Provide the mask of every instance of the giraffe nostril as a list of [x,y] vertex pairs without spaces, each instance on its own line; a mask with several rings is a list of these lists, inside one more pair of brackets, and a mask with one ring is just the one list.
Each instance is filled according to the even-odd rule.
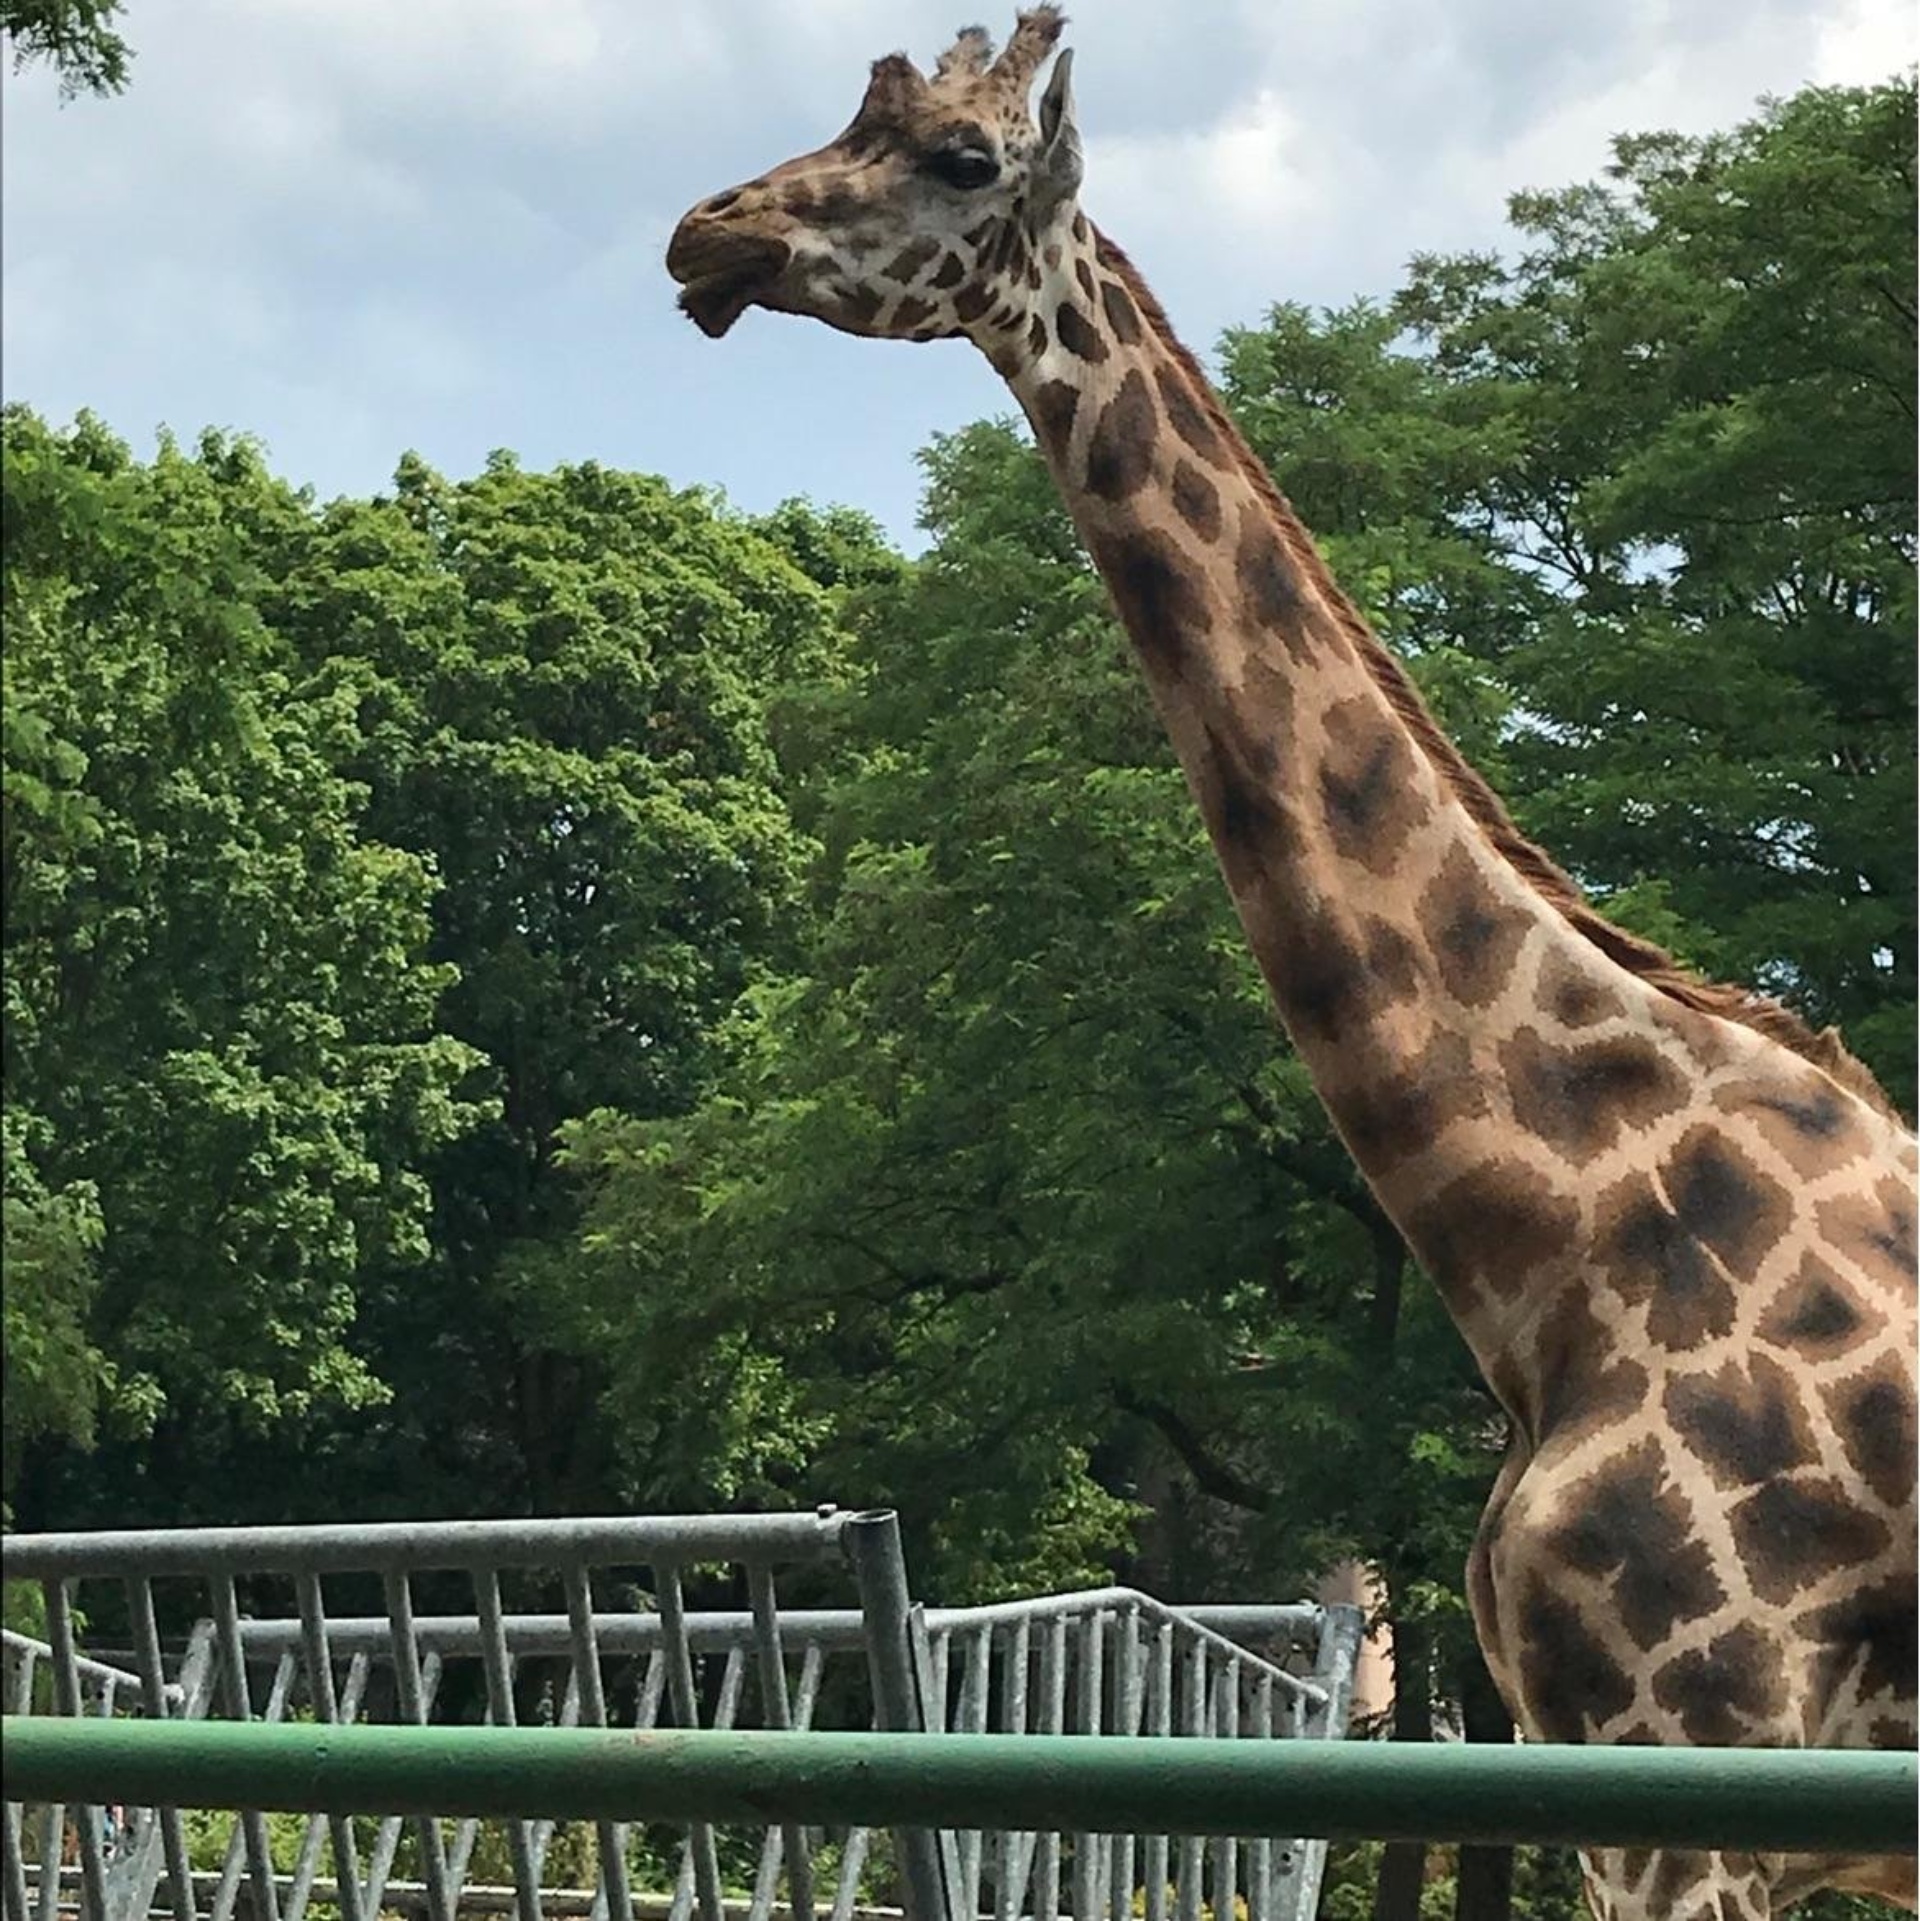
[[714,196],[703,204],[701,211],[704,215],[711,216],[722,214],[739,200],[741,189],[735,188]]

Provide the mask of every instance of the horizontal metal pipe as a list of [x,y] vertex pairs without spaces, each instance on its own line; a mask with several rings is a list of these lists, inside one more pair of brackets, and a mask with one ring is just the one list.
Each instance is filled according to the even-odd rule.
[[[1223,1631],[1216,1616],[1230,1617],[1231,1630],[1244,1639],[1298,1641],[1318,1625],[1318,1611],[1298,1606],[1200,1606],[1168,1611],[1185,1614],[1203,1627]],[[820,1645],[826,1651],[853,1652],[865,1647],[865,1622],[857,1609],[782,1609],[779,1615],[780,1638],[790,1646]],[[602,1655],[647,1652],[660,1645],[663,1631],[659,1615],[597,1612],[591,1618]],[[503,1630],[508,1650],[523,1654],[565,1654],[571,1652],[571,1624],[564,1614],[503,1616]],[[706,1611],[685,1616],[689,1645],[695,1652],[717,1652],[754,1645],[754,1617],[745,1611]],[[415,1631],[421,1651],[477,1655],[483,1646],[478,1616],[422,1616],[416,1618]],[[385,1652],[392,1643],[392,1628],[384,1616],[329,1618],[328,1642],[337,1655]],[[251,1657],[266,1659],[300,1644],[301,1624],[291,1619],[241,1622],[241,1643]],[[928,1608],[924,1616],[931,1632],[977,1625],[985,1614],[1000,1623],[995,1611]]]
[[1913,1855],[1920,1758],[1909,1752],[1433,1745],[1121,1737],[570,1730],[107,1721],[46,1716],[5,1718],[0,1768],[7,1800],[491,1817],[832,1823],[1644,1846]]
[[700,1515],[93,1531],[0,1536],[0,1571],[10,1580],[263,1572],[306,1573],[433,1568],[557,1566],[568,1562],[593,1564],[815,1559],[836,1551],[849,1514],[828,1510],[806,1514]]

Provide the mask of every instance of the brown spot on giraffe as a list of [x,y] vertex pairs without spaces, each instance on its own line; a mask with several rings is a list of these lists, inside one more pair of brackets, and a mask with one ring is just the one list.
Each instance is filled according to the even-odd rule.
[[1607,1427],[1643,1404],[1649,1387],[1647,1367],[1623,1352],[1616,1336],[1594,1313],[1585,1288],[1576,1284],[1563,1287],[1555,1297],[1552,1311],[1544,1316],[1529,1364],[1517,1366],[1509,1380],[1492,1382],[1506,1404],[1522,1409],[1530,1441],[1536,1449],[1551,1439],[1567,1443],[1591,1431]]
[[1492,885],[1482,861],[1465,844],[1452,850],[1420,901],[1421,918],[1432,942],[1440,982],[1455,1001],[1468,1008],[1486,1008],[1509,983],[1521,946],[1532,928],[1534,920]]
[[1224,453],[1219,432],[1179,371],[1162,364],[1155,367],[1155,380],[1166,417],[1174,432],[1189,449],[1210,465],[1220,465]]
[[1644,1035],[1626,1034],[1569,1047],[1545,1041],[1536,1029],[1523,1028],[1501,1047],[1501,1059],[1516,1121],[1572,1161],[1583,1161],[1610,1148],[1622,1134],[1644,1130],[1653,1122],[1686,1106],[1691,1092],[1678,1068]]
[[1066,351],[1089,364],[1099,365],[1107,359],[1109,351],[1106,340],[1092,325],[1080,309],[1070,301],[1062,301],[1056,311],[1054,325],[1055,336]]
[[1129,372],[1098,418],[1086,449],[1086,490],[1109,503],[1120,503],[1141,489],[1152,475],[1158,423],[1146,380],[1137,368]]
[[1219,537],[1222,522],[1218,488],[1185,458],[1178,458],[1175,464],[1171,487],[1171,498],[1176,512],[1203,541],[1211,542]]
[[1849,1462],[1875,1496],[1892,1508],[1911,1498],[1916,1447],[1920,1442],[1916,1427],[1911,1356],[1886,1353],[1869,1368],[1829,1385],[1825,1391],[1827,1410]]
[[1656,1649],[1681,1624],[1711,1615],[1729,1596],[1707,1545],[1694,1533],[1691,1509],[1671,1475],[1657,1438],[1650,1438],[1631,1447],[1580,1484],[1567,1502],[1571,1516],[1554,1531],[1551,1544],[1568,1565],[1594,1577],[1612,1576],[1612,1599],[1629,1636],[1643,1650]]
[[1529,1702],[1537,1703],[1531,1718],[1539,1735],[1550,1742],[1582,1743],[1631,1706],[1636,1692],[1631,1678],[1574,1606],[1536,1575],[1529,1580],[1518,1614],[1522,1690]]
[[1120,616],[1150,668],[1169,677],[1178,679],[1186,670],[1189,644],[1210,623],[1206,595],[1186,556],[1163,533],[1149,529],[1126,534],[1095,534],[1089,541]]
[[1732,1510],[1733,1535],[1751,1587],[1761,1599],[1777,1605],[1847,1569],[1866,1563],[1885,1550],[1891,1540],[1886,1522],[1861,1507],[1848,1486],[1830,1477],[1780,1480],[1759,1489]]
[[1580,1223],[1578,1203],[1549,1184],[1535,1167],[1516,1159],[1494,1159],[1460,1174],[1412,1210],[1404,1226],[1413,1249],[1445,1295],[1466,1312],[1477,1287],[1505,1301],[1555,1267],[1574,1246]]
[[1409,835],[1431,816],[1431,803],[1420,783],[1416,751],[1376,698],[1358,695],[1330,706],[1323,718],[1327,750],[1321,766],[1319,785],[1329,834],[1336,851],[1383,877],[1395,871]]
[[1575,1029],[1622,1018],[1627,1010],[1621,993],[1602,984],[1590,967],[1576,966],[1574,957],[1558,949],[1549,949],[1543,958],[1537,988],[1543,1010],[1560,1025]]
[[1711,1372],[1676,1375],[1668,1383],[1664,1404],[1675,1430],[1721,1489],[1751,1486],[1818,1462],[1818,1450],[1796,1382],[1777,1361],[1757,1353],[1746,1364],[1731,1358]]
[[1118,282],[1109,280],[1101,284],[1101,301],[1110,334],[1120,346],[1129,347],[1137,344],[1143,336],[1138,313],[1125,287]]
[[1811,1359],[1827,1359],[1844,1352],[1880,1330],[1885,1317],[1862,1301],[1851,1285],[1821,1256],[1809,1249],[1789,1284],[1774,1298],[1759,1326],[1760,1338],[1776,1346],[1793,1349]]
[[1658,1705],[1676,1717],[1689,1743],[1702,1746],[1735,1746],[1756,1727],[1766,1728],[1782,1715],[1789,1700],[1781,1649],[1771,1636],[1755,1625],[1742,1624],[1713,1639],[1705,1649],[1683,1652],[1655,1672],[1652,1695]]
[[1686,1351],[1727,1332],[1734,1322],[1735,1292],[1694,1233],[1684,1224],[1647,1172],[1629,1174],[1601,1196],[1596,1207],[1595,1257],[1598,1270],[1629,1304],[1648,1306],[1647,1329],[1650,1340],[1667,1351]]

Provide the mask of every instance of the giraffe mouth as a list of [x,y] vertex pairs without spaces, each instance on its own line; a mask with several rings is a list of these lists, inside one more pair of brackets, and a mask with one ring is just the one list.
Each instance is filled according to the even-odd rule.
[[724,247],[709,246],[670,251],[668,267],[682,286],[678,304],[708,338],[721,338],[750,306],[763,301],[772,291],[791,254],[784,242],[730,239]]

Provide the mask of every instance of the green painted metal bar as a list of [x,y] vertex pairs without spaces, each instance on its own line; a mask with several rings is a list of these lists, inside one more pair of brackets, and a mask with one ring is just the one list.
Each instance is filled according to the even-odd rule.
[[0,1725],[0,1790],[7,1800],[492,1817],[833,1823],[1189,1832],[1915,1854],[1920,1758],[1909,1752],[1473,1746],[1057,1736],[578,1730],[160,1722],[10,1715]]

